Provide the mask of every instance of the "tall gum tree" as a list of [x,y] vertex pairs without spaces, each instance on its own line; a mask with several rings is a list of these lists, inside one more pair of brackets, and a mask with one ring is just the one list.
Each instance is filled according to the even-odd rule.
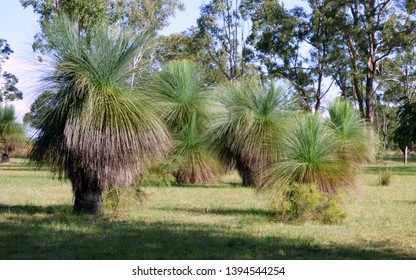
[[326,1],[326,9],[329,11],[337,11],[337,16],[339,20],[339,32],[344,36],[344,43],[348,47],[351,64],[352,76],[355,95],[357,99],[359,107],[363,115],[373,124],[374,119],[376,96],[376,92],[378,81],[377,77],[382,75],[382,65],[384,60],[392,56],[393,54],[414,41],[414,32],[416,28],[415,11],[412,5],[412,1],[396,0],[350,0],[348,1]]
[[318,111],[322,105],[322,100],[334,84],[334,79],[329,84],[325,84],[325,79],[331,77],[328,65],[333,37],[334,23],[332,17],[323,11],[324,1],[309,1],[310,9],[305,9],[301,7],[294,7],[290,11],[277,1],[268,0],[260,1],[246,1],[246,6],[253,24],[248,39],[249,45],[253,54],[253,58],[265,66],[268,75],[287,79],[298,93],[298,101],[306,111]]
[[226,78],[231,84],[236,80],[244,76],[246,72],[247,54],[245,45],[246,35],[244,16],[245,16],[243,1],[237,0],[211,0],[208,4],[201,5],[201,14],[197,21],[198,27],[201,31],[201,35],[209,37],[210,45],[208,49],[208,53],[217,68]]
[[13,52],[10,46],[5,39],[0,39],[0,102],[8,101],[21,100],[24,94],[15,86],[18,82],[17,78],[14,74],[7,72],[3,72],[2,67],[3,64],[9,57]]
[[[145,31],[151,33],[159,30],[168,25],[170,17],[174,15],[177,10],[183,10],[185,5],[179,0],[91,0],[87,1],[83,0],[19,0],[24,8],[32,7],[35,13],[40,15],[39,22],[42,28],[46,24],[52,22],[55,16],[59,14],[64,13],[78,22],[79,32],[88,31],[89,27],[101,22],[106,22],[110,24],[118,24],[130,29],[134,29],[137,33]],[[34,50],[44,51],[45,53],[47,44],[42,33],[36,34],[33,46]]]

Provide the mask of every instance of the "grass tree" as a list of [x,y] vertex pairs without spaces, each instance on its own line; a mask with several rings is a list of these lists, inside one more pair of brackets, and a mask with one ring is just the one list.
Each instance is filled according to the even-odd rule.
[[330,193],[335,193],[338,187],[352,184],[351,168],[348,161],[341,157],[337,156],[340,147],[340,143],[335,134],[322,120],[318,114],[306,114],[292,118],[292,122],[288,122],[280,146],[281,158],[278,162],[271,164],[263,174],[263,188],[273,191],[288,185],[296,183],[301,184],[316,184],[320,190]]
[[322,191],[331,195],[337,193],[339,188],[354,186],[357,182],[358,168],[360,162],[371,159],[373,148],[370,131],[366,129],[365,124],[349,103],[341,100],[337,100],[329,106],[329,119],[325,120],[318,114],[307,114],[296,117],[292,122],[288,122],[280,145],[281,159],[270,166],[262,176],[264,180],[263,188],[269,190],[278,190],[292,184],[315,184]]
[[200,130],[198,120],[194,114],[181,132],[174,135],[174,143],[175,143],[172,155],[180,159],[180,168],[175,173],[175,177],[177,178],[177,182],[186,184],[203,183],[211,182],[218,177],[221,169],[217,155],[214,150],[210,147],[210,143],[207,137]]
[[256,174],[266,166],[272,162],[276,161],[279,156],[279,150],[273,143],[280,137],[285,118],[286,92],[285,88],[275,85],[274,83],[266,84],[256,80],[247,80],[221,89],[219,99],[220,107],[213,117],[214,122],[210,131],[210,135],[213,140],[213,144],[217,147],[225,162],[234,162],[243,181],[243,186],[254,186],[259,184],[256,178]]
[[216,156],[212,149],[210,149],[208,140],[205,132],[209,125],[209,121],[212,115],[213,106],[210,96],[205,87],[202,75],[198,70],[196,65],[190,61],[185,60],[169,62],[154,78],[150,83],[147,92],[148,99],[154,104],[155,109],[169,128],[173,136],[175,144],[170,156],[175,160],[179,160],[178,169],[174,174],[178,183],[206,183],[215,179],[219,174],[220,170]]
[[328,108],[329,118],[326,124],[333,130],[339,142],[339,155],[349,161],[355,163],[366,161],[370,161],[374,159],[375,151],[375,140],[369,126],[366,124],[365,120],[361,118],[360,114],[354,109],[351,103],[340,98],[337,98],[336,100],[329,104]]
[[2,149],[1,163],[10,162],[9,154],[11,150],[20,145],[23,146],[27,139],[23,125],[17,122],[13,105],[0,106],[0,145]]
[[51,106],[45,106],[46,112],[42,112],[43,119],[38,126],[38,132],[30,152],[30,158],[39,164],[48,163],[63,176],[71,181],[74,193],[74,211],[95,214],[102,213],[102,192],[119,187],[131,185],[138,175],[146,170],[148,162],[163,157],[170,147],[170,137],[162,121],[152,110],[151,106],[135,94],[135,89],[130,86],[129,79],[138,69],[139,65],[133,66],[132,61],[144,49],[146,42],[144,37],[116,27],[98,26],[91,28],[91,33],[80,32],[69,18],[62,16],[56,18],[53,25],[47,27],[45,33],[52,55],[52,69],[46,78],[51,90],[55,92]]

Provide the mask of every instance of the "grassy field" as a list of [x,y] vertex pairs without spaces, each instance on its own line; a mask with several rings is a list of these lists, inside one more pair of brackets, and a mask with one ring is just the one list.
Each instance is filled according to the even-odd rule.
[[[123,192],[122,205],[118,210],[107,209],[106,214],[99,217],[79,216],[71,213],[72,197],[70,185],[57,180],[46,170],[36,171],[18,159],[10,164],[0,166],[0,259],[416,259],[416,162],[412,162],[406,166],[402,165],[399,158],[389,158],[381,165],[363,167],[363,187],[347,194],[344,199],[348,214],[347,220],[342,225],[323,225],[314,223],[298,224],[280,223],[269,209],[268,201],[252,189],[239,187],[237,175],[224,176],[220,184],[208,186],[145,187],[146,197],[142,204],[132,199],[131,192]],[[390,186],[379,186],[379,173],[388,167],[394,173]]]

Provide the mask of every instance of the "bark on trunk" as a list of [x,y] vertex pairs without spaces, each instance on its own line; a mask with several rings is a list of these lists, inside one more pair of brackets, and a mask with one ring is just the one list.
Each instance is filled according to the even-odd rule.
[[369,73],[367,78],[366,85],[366,100],[365,98],[366,104],[366,116],[367,118],[370,122],[372,124],[374,120],[374,92],[373,88],[374,80],[374,75],[371,73]]
[[68,176],[71,181],[73,189],[74,195],[74,205],[73,209],[75,213],[82,213],[96,215],[102,213],[102,191],[98,184],[98,181],[92,177],[88,176],[83,170],[75,169]]
[[353,79],[353,84],[355,96],[358,103],[360,113],[364,118],[365,114],[364,105],[363,94],[361,90],[359,78],[355,77]]
[[255,181],[253,177],[252,171],[239,159],[237,159],[236,162],[236,167],[240,176],[242,179],[242,186],[248,187],[251,186],[256,186]]
[[2,153],[1,159],[1,163],[6,163],[10,162],[10,158],[8,154],[6,153]]
[[95,215],[103,213],[102,212],[102,193],[101,191],[96,189],[97,190],[85,189],[81,188],[75,190],[74,212],[79,213],[91,214]]
[[408,162],[408,147],[406,146],[403,152],[403,158],[404,156],[403,161],[404,159],[404,164],[407,164]]

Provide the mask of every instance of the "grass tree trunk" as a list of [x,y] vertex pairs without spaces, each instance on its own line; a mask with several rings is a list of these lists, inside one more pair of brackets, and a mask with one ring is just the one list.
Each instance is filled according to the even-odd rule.
[[2,153],[1,159],[0,163],[6,163],[10,162],[10,158],[8,154],[9,153]]
[[95,215],[102,214],[102,192],[97,183],[89,181],[85,176],[82,176],[81,180],[72,181],[74,189],[74,205],[73,209],[75,213],[82,213]]
[[242,160],[238,159],[236,161],[236,167],[239,174],[242,179],[242,186],[248,187],[251,186],[255,186],[255,181],[251,170]]

